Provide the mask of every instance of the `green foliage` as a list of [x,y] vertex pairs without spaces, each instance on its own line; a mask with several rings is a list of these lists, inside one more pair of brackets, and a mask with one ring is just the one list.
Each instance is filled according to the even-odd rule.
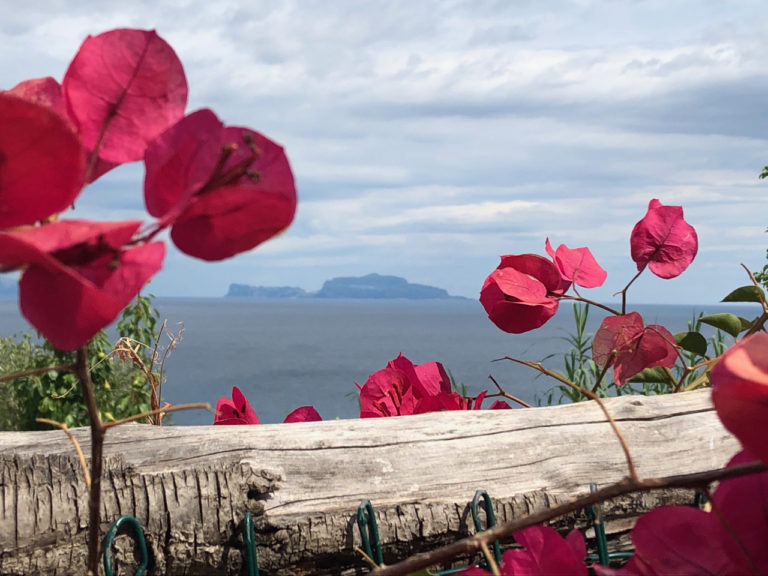
[[675,335],[675,339],[678,345],[685,351],[702,356],[706,355],[708,346],[706,338],[698,331],[690,331],[681,333]]
[[[75,362],[75,353],[57,350],[49,343],[29,333],[0,338],[0,377],[51,367],[51,370],[27,375],[0,383],[0,394],[3,398],[0,408],[0,430],[30,430],[50,428],[45,424],[36,422],[35,418],[47,418],[73,427],[88,425],[88,418],[79,383],[75,376],[65,368]],[[126,308],[117,324],[119,339],[115,348],[104,331],[98,333],[88,345],[88,357],[98,406],[103,421],[111,421],[151,410],[152,380],[141,367],[141,363],[151,371],[153,351],[149,347],[156,341],[159,312],[153,307],[151,297],[139,296],[136,301]]]
[[451,389],[456,392],[463,397],[468,397],[468,391],[467,386],[463,383],[459,383],[455,378],[450,370],[446,369],[447,374],[449,378],[451,385]]
[[[633,377],[622,386],[617,386],[609,376],[610,370],[600,379],[602,369],[591,359],[593,334],[585,332],[590,304],[575,303],[573,307],[576,331],[564,338],[570,344],[570,348],[563,356],[564,370],[556,373],[583,390],[588,390],[600,397],[625,395],[630,394],[656,395],[708,385],[708,370],[705,365],[690,370],[710,357],[720,356],[726,348],[723,329],[730,333],[738,328],[736,334],[743,330],[742,319],[732,315],[724,314],[705,316],[701,313],[689,322],[688,331],[675,335],[677,343],[681,348],[681,354],[688,368],[677,365],[672,370],[661,367],[648,368]],[[539,405],[548,405],[589,400],[589,396],[580,390],[561,384],[550,389],[536,400]],[[717,328],[715,335],[707,339],[700,332],[702,324],[708,324]],[[713,356],[706,356],[711,346]]]
[[761,303],[765,298],[765,293],[763,289],[752,284],[735,289],[724,298],[723,298],[722,302],[754,302]]
[[[752,272],[756,281],[761,284],[764,288],[768,290],[768,263],[766,263],[761,271]],[[763,171],[760,177],[765,179],[768,175],[768,166],[766,166]],[[766,252],[766,258],[768,261],[768,249]],[[765,231],[768,232],[768,229]]]
[[[591,354],[593,334],[585,332],[589,311],[589,304],[575,303],[573,307],[575,327],[575,331],[562,339],[570,344],[570,349],[563,355],[564,371],[558,373],[581,388],[592,389],[600,374],[600,369],[592,359]],[[587,396],[581,392],[565,385],[559,385],[549,389],[542,397],[537,397],[537,404],[542,405],[560,404],[566,402],[575,402],[587,400]]]
[[735,337],[743,330],[743,324],[740,318],[730,313],[721,313],[707,316],[703,316],[699,318],[700,322],[712,326],[729,334]]

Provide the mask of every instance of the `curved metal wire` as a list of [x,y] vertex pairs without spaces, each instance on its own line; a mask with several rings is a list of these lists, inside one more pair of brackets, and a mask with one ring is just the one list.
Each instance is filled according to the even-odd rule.
[[118,532],[123,525],[127,524],[131,526],[135,533],[134,541],[138,548],[141,559],[134,576],[143,576],[146,571],[148,563],[148,555],[146,543],[143,530],[137,520],[133,516],[127,515],[122,515],[112,524],[105,538],[103,553],[103,565],[106,576],[113,576],[111,550],[112,544]]
[[359,506],[357,512],[357,522],[364,550],[367,555],[376,562],[379,566],[383,564],[383,557],[374,509],[370,500],[363,500]]
[[[485,490],[480,489],[476,491],[470,507],[476,531],[481,532],[496,525],[496,521],[491,498]],[[494,558],[497,565],[501,565],[501,554],[499,542],[494,540],[493,545]],[[483,500],[487,526],[483,529],[479,515],[479,504],[481,499]]]

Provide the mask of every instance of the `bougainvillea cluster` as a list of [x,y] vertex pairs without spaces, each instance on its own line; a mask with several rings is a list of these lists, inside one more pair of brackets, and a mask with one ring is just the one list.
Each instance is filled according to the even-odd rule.
[[[232,392],[232,399],[221,397],[217,403],[214,421],[214,425],[257,425],[261,422],[245,396],[238,387],[234,386]],[[303,406],[293,411],[285,418],[284,423],[298,422],[319,421],[322,419],[318,412],[311,406]]]
[[[464,397],[452,390],[451,381],[441,363],[433,362],[415,366],[408,358],[400,354],[383,369],[371,374],[363,386],[358,386],[360,393],[361,417],[365,418],[420,414],[431,412],[449,410],[480,410],[487,390],[473,398]],[[495,401],[489,409],[501,409],[510,408],[505,401]]]
[[[28,80],[0,93],[0,265],[3,271],[20,271],[20,309],[28,321],[56,347],[67,351],[79,348],[111,322],[161,268],[165,253],[164,243],[153,239],[167,228],[173,242],[183,253],[206,260],[220,260],[250,249],[285,229],[292,221],[297,204],[293,175],[282,147],[249,128],[227,127],[208,109],[185,115],[188,89],[183,67],[173,49],[152,30],[118,29],[85,39],[60,83],[52,77]],[[84,187],[118,165],[143,160],[146,165],[144,196],[147,210],[157,221],[96,222],[79,219],[59,219],[59,214],[74,205]]]
[[[545,249],[550,258],[534,254],[508,255],[501,257],[501,263],[486,279],[481,291],[480,299],[490,319],[501,329],[510,333],[523,333],[540,327],[555,315],[561,301],[581,299],[574,287],[593,288],[603,285],[607,275],[587,247],[572,249],[562,244],[554,251],[547,238]],[[645,368],[673,366],[678,358],[675,339],[663,326],[645,325],[637,312],[613,316],[605,318],[594,338],[593,359],[600,368],[614,367],[614,381],[619,385]],[[680,275],[691,263],[699,249],[695,229],[684,220],[682,207],[665,206],[653,198],[644,217],[634,226],[630,239],[631,255],[640,275],[646,268],[659,277],[667,279]],[[568,294],[572,287],[575,295]]]
[[[360,392],[360,418],[368,418],[413,415],[433,412],[459,410],[479,410],[488,391],[483,391],[475,397],[466,397],[452,390],[450,379],[443,365],[435,361],[415,366],[405,355],[401,355],[389,362],[385,368],[371,374],[364,385],[357,385]],[[237,387],[233,387],[232,399],[222,398],[218,400],[214,424],[260,424],[259,420],[244,395]],[[312,406],[303,406],[290,413],[283,422],[317,421],[322,418]],[[510,409],[509,404],[502,400],[495,400],[488,409]]]
[[[768,574],[768,472],[758,474],[721,481],[711,496],[711,512],[688,506],[662,506],[641,517],[631,533],[635,553],[626,565],[618,569],[597,565],[592,567],[599,576],[659,576],[667,574]],[[500,266],[486,279],[480,298],[492,322],[507,332],[520,333],[539,327],[553,316],[561,299],[588,300],[567,294],[572,285],[591,287],[601,286],[606,276],[587,248],[572,250],[562,245],[555,251],[546,240],[546,251],[552,260],[534,254],[503,256]],[[745,449],[730,460],[728,467],[758,459],[768,465],[768,436],[763,425],[768,417],[768,337],[759,318],[753,323],[736,319],[749,334],[716,359],[707,359],[714,406],[723,425],[741,441]],[[612,366],[614,381],[619,386],[641,371],[655,367],[670,368],[679,360],[682,347],[667,329],[656,324],[646,325],[638,312],[625,313],[605,317],[593,339],[592,358],[603,371]],[[631,256],[639,271],[623,291],[646,269],[665,280],[681,274],[692,262],[699,248],[695,229],[684,220],[681,206],[665,206],[655,199],[650,202],[646,216],[635,225],[630,238]],[[505,552],[499,570],[501,576],[587,574],[583,537],[573,532],[565,539],[548,526],[533,526],[513,534],[521,548]],[[460,573],[473,576],[488,573],[475,567]],[[768,311],[765,297],[760,288],[758,299]],[[755,294],[754,290],[741,289],[734,293]],[[735,337],[741,330],[737,328],[731,332]]]
[[[27,80],[0,95],[0,271],[20,273],[20,307],[26,319],[55,346],[66,351],[80,348],[112,321],[162,267],[166,246],[155,238],[165,230],[180,251],[203,260],[220,260],[250,249],[281,232],[293,221],[297,191],[283,148],[250,128],[226,125],[208,108],[186,114],[188,88],[183,68],[173,49],[152,30],[119,29],[85,39],[60,82],[50,77]],[[711,498],[712,512],[678,506],[658,508],[642,517],[632,532],[635,556],[622,568],[593,567],[598,576],[648,576],[664,574],[768,574],[768,473],[721,481]],[[553,247],[546,239],[544,256],[533,254],[506,255],[482,286],[480,300],[491,320],[505,332],[522,333],[541,327],[557,312],[561,300],[583,300],[577,289],[601,287],[607,276],[588,248]],[[768,465],[768,438],[763,424],[768,418],[768,335],[763,331],[768,305],[761,291],[765,318],[718,360],[710,373],[715,408],[723,424],[745,447],[728,465],[734,466],[757,458]],[[359,386],[362,417],[400,416],[447,410],[479,410],[488,392],[467,398],[454,391],[444,367],[435,361],[417,366],[401,354]],[[682,347],[662,325],[646,325],[638,313],[621,311],[604,319],[593,340],[593,360],[604,372],[611,367],[617,386],[647,368],[672,368]],[[694,228],[684,220],[681,206],[665,206],[653,198],[644,217],[632,229],[629,252],[639,271],[623,291],[646,269],[665,280],[681,274],[695,258],[699,244]],[[151,221],[102,222],[62,218],[86,186],[119,165],[138,161],[145,162],[144,199]],[[532,526],[514,535],[520,548],[505,552],[500,568],[502,575],[586,574],[584,538],[576,531],[563,538],[547,526]],[[231,398],[219,399],[214,424],[259,424],[259,418],[241,391],[234,386]],[[285,423],[321,420],[313,406],[303,406],[288,414]],[[98,502],[95,498],[93,523],[98,537]],[[509,408],[505,401],[495,401],[490,409]],[[472,567],[463,574],[481,574]]]

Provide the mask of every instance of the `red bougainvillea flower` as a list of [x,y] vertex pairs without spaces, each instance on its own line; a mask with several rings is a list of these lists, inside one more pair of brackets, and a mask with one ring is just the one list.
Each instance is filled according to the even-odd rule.
[[416,366],[407,358],[400,353],[397,358],[389,362],[387,367],[370,375],[365,384],[360,389],[361,418],[404,415],[417,414],[417,403],[425,397],[451,393],[450,380],[442,365],[436,362],[432,362]]
[[[238,387],[233,386],[232,393],[232,399],[223,397],[218,400],[214,421],[214,425],[256,425],[260,424],[258,417],[245,396]],[[284,423],[303,422],[322,421],[321,417],[314,407],[310,406],[303,406],[293,411],[285,418]]]
[[188,92],[183,67],[173,49],[152,30],[118,29],[85,39],[65,74],[62,86],[68,113],[78,130],[83,146],[103,161],[116,164],[141,160],[148,143],[183,116]]
[[639,313],[633,312],[626,315],[605,317],[593,340],[593,359],[598,366],[604,367],[613,363],[614,380],[619,387],[627,380],[644,369],[659,366],[672,367],[678,358],[674,344],[675,338],[665,327],[658,325],[649,325],[644,327],[642,318]]
[[695,229],[683,219],[683,209],[679,206],[664,206],[656,199],[652,199],[645,217],[636,224],[631,234],[631,256],[640,271],[647,267],[656,275],[665,279],[676,277],[688,267],[695,257],[698,249],[698,241]]
[[[69,116],[63,96],[61,85],[54,78],[47,77],[23,81],[6,92],[48,109],[54,112],[70,126],[73,132],[77,132],[75,125]],[[112,163],[97,159],[94,166],[84,165],[83,170],[84,178],[87,177],[87,181],[92,182],[119,164]]]
[[[588,572],[584,560],[586,556],[586,546],[582,534],[577,530],[573,530],[565,539],[559,535],[557,531],[548,526],[532,526],[515,533],[513,538],[524,548],[507,550],[503,555],[500,570],[501,576],[586,576]],[[476,567],[472,567],[459,573],[459,576],[487,576],[488,572]]]
[[[483,391],[474,398],[462,396],[456,392],[447,393],[442,391],[437,394],[428,396],[418,400],[414,413],[420,414],[429,412],[463,410],[480,410],[484,399],[488,391]],[[506,409],[511,409],[508,403],[498,399],[489,406],[489,410]]]
[[16,96],[34,104],[47,108],[57,113],[59,116],[68,120],[67,112],[62,93],[60,84],[53,77],[44,77],[42,78],[30,79],[21,82],[4,93]]
[[511,409],[513,408],[505,401],[501,400],[496,400],[490,405],[488,409],[490,410]]
[[212,111],[205,109],[191,114],[166,131],[149,146],[145,155],[146,173],[144,188],[145,203],[150,214],[160,219],[160,226],[171,225],[171,238],[180,250],[189,255],[206,260],[220,260],[250,249],[279,233],[291,223],[295,214],[297,200],[293,176],[283,148],[251,129],[238,127],[225,127]]
[[487,277],[481,290],[480,301],[492,322],[505,332],[514,333],[523,333],[540,327],[554,315],[558,308],[558,298],[567,288],[567,281],[563,280],[556,266],[549,259],[533,254],[502,256],[500,265]]
[[589,249],[585,247],[571,249],[562,244],[554,251],[547,237],[545,244],[546,251],[550,255],[558,269],[562,278],[579,286],[587,288],[593,288],[601,286],[607,277],[607,273],[597,262]]
[[[451,390],[450,380],[441,363],[433,362],[414,366],[409,359],[400,354],[397,358],[389,362],[387,367],[370,375],[364,386],[358,386],[360,390],[361,418],[421,414],[429,412],[452,410],[479,410],[488,391],[483,391],[475,398],[466,398]],[[495,401],[489,409],[505,409],[510,407],[505,401]]]
[[231,400],[223,397],[218,400],[216,410],[216,414],[214,420],[214,425],[241,425],[260,424],[259,419],[244,395],[238,387],[233,386]]
[[[631,533],[635,551],[633,558],[620,570],[599,566],[594,567],[599,576],[659,576],[669,574],[713,574],[732,575],[768,573],[768,548],[764,545],[768,538],[768,472],[721,481],[712,496],[713,506],[722,516],[722,520],[714,513],[687,506],[666,506],[649,511],[639,519]],[[731,459],[730,466],[755,460],[751,454],[743,452]]]
[[80,347],[114,320],[161,267],[166,247],[159,242],[124,249],[140,225],[140,221],[118,222],[73,221],[56,221],[43,226],[0,232],[0,264],[8,269],[24,268],[20,281],[20,307],[25,318],[56,347],[63,350],[72,350]]
[[305,422],[322,421],[322,418],[315,408],[311,406],[303,406],[294,410],[286,416],[284,423],[301,422]]
[[768,420],[768,333],[758,333],[743,339],[725,352],[711,371],[712,393],[713,402],[719,417],[725,427],[738,438],[745,447],[751,451],[764,462],[768,463],[768,429],[765,424]]
[[77,136],[67,121],[50,108],[33,103],[4,91],[0,96],[0,199],[0,228],[30,224],[44,219],[69,207],[82,189],[84,183],[85,155]]

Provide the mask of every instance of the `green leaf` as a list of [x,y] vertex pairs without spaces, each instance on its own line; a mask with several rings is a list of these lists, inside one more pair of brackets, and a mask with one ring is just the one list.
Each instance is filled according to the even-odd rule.
[[631,383],[645,383],[668,384],[674,384],[673,380],[671,379],[669,375],[663,367],[654,367],[650,368],[646,368],[628,380]]
[[701,322],[719,329],[722,330],[735,337],[742,331],[742,323],[739,317],[729,313],[720,313],[702,317]]
[[765,293],[763,289],[754,285],[746,285],[734,290],[723,299],[722,302],[762,302],[765,298]]
[[407,576],[435,576],[435,573],[432,572],[427,569],[423,569],[416,572],[409,573]]
[[751,328],[754,324],[760,318],[756,318],[753,320],[749,320],[745,318],[741,317],[739,317],[739,319],[741,323],[741,331],[745,331]]
[[707,351],[707,341],[699,332],[682,332],[675,335],[675,339],[678,345],[685,350],[701,356],[705,356]]

